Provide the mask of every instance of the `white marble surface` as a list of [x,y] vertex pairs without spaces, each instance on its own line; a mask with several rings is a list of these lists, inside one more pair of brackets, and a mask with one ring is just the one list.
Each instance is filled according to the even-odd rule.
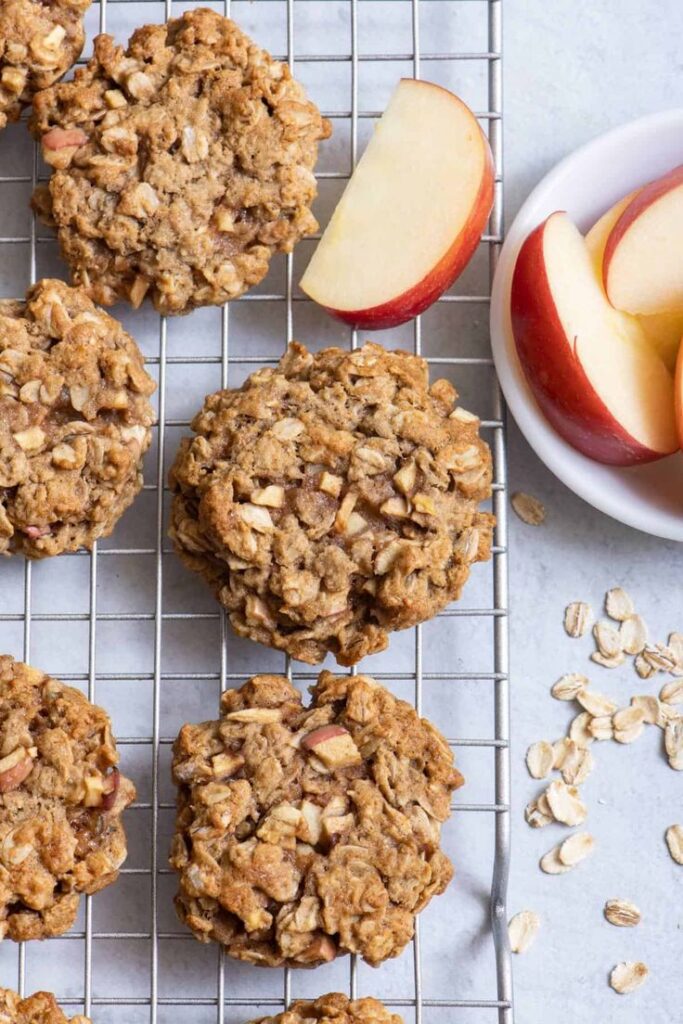
[[[548,522],[536,531],[511,516],[510,529],[513,773],[514,790],[513,847],[510,911],[533,908],[543,917],[542,931],[533,950],[515,959],[517,1020],[523,1024],[541,1024],[549,1020],[630,1024],[667,1024],[680,1020],[681,956],[683,949],[683,870],[669,859],[662,836],[667,825],[683,819],[683,777],[669,769],[660,752],[658,735],[648,734],[634,746],[596,745],[597,768],[584,788],[591,809],[586,825],[598,841],[594,859],[561,878],[542,875],[537,859],[563,835],[558,826],[532,831],[523,821],[523,805],[541,787],[527,776],[522,760],[528,743],[540,738],[556,739],[571,717],[570,709],[548,697],[549,686],[565,670],[585,670],[591,641],[567,639],[560,623],[565,602],[582,597],[598,608],[606,588],[618,582],[626,586],[660,635],[683,624],[683,547],[656,540],[611,521],[572,495],[542,466],[512,424],[509,457],[510,487],[538,494],[548,508]],[[587,2],[529,0],[505,5],[506,204],[508,224],[528,192],[557,160],[601,131],[640,115],[681,104],[680,54],[683,8],[678,0]],[[609,671],[593,666],[588,673],[596,687],[624,703],[634,692],[657,692],[660,684],[640,682],[631,668]],[[645,987],[631,996],[617,997],[606,984],[609,969],[621,959],[643,959],[652,972]],[[605,899],[617,896],[633,899],[644,911],[641,927],[631,930],[615,929],[601,918]]]

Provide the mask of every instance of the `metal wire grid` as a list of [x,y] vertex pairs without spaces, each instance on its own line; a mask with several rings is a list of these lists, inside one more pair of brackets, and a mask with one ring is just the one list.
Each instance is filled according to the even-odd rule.
[[[22,613],[0,613],[0,623],[23,622],[23,660],[31,661],[32,624],[46,621],[88,621],[88,668],[86,673],[61,673],[62,678],[86,684],[89,699],[95,700],[97,680],[150,680],[154,688],[151,736],[119,737],[119,746],[147,744],[152,748],[151,800],[135,802],[132,809],[152,812],[149,868],[123,867],[122,874],[151,876],[150,932],[94,931],[91,897],[86,898],[84,930],[71,932],[63,938],[83,940],[83,997],[59,999],[63,1006],[82,1007],[86,1016],[97,1006],[147,1006],[150,1024],[164,1020],[164,1006],[207,1006],[208,1019],[224,1024],[226,1006],[271,1007],[274,1014],[290,1003],[291,973],[286,969],[281,997],[235,998],[226,995],[224,955],[219,951],[215,994],[200,998],[164,998],[159,995],[159,942],[162,938],[194,941],[188,932],[160,930],[158,878],[171,872],[159,862],[159,812],[174,807],[160,798],[160,750],[174,739],[160,734],[161,683],[177,679],[219,679],[221,688],[244,679],[244,673],[228,672],[226,618],[221,612],[166,612],[163,605],[164,556],[170,553],[164,545],[164,466],[166,429],[188,423],[166,417],[166,371],[171,364],[219,363],[221,386],[226,387],[230,365],[269,363],[273,358],[259,355],[237,356],[230,352],[230,313],[227,304],[221,311],[221,356],[167,355],[167,319],[159,318],[159,355],[147,360],[158,365],[158,440],[155,481],[144,487],[155,494],[156,544],[152,547],[113,547],[68,555],[89,560],[89,605],[87,613],[32,612],[32,564],[24,562]],[[413,944],[414,999],[387,1000],[390,1006],[413,1008],[415,1024],[422,1024],[423,1007],[478,1008],[491,1011],[501,1024],[513,1024],[512,980],[505,900],[509,866],[510,806],[507,587],[506,464],[504,408],[500,391],[494,379],[493,418],[481,422],[489,433],[494,462],[493,510],[497,518],[493,551],[493,607],[476,609],[448,608],[439,617],[491,616],[493,623],[494,673],[424,672],[422,627],[414,629],[414,670],[409,673],[373,673],[377,679],[413,680],[415,706],[420,712],[425,679],[479,679],[493,683],[494,737],[487,739],[450,739],[451,746],[492,747],[495,767],[494,803],[457,803],[457,811],[495,815],[495,859],[490,895],[491,923],[496,955],[497,993],[492,999],[432,999],[423,990],[419,919]],[[412,46],[410,54],[358,53],[358,6],[364,0],[347,0],[350,9],[351,43],[349,55],[295,54],[295,0],[286,0],[287,61],[293,70],[296,61],[351,63],[350,108],[342,111],[324,111],[327,116],[350,121],[350,167],[358,160],[358,121],[378,118],[382,112],[358,109],[358,65],[364,61],[411,61],[414,78],[420,78],[424,63],[435,61],[486,61],[488,77],[488,109],[476,113],[487,128],[496,170],[495,199],[488,232],[483,239],[489,251],[489,284],[492,279],[502,236],[502,0],[486,0],[488,49],[481,52],[422,52],[420,44],[420,0],[392,0],[411,4]],[[150,997],[93,996],[93,941],[105,939],[141,939],[150,942]],[[155,561],[155,601],[153,613],[100,613],[97,606],[98,562],[102,556],[153,556]],[[162,672],[162,643],[164,624],[172,620],[221,619],[220,673]],[[154,668],[150,673],[105,673],[96,671],[97,623],[107,621],[153,621]],[[286,340],[292,337],[294,303],[310,301],[293,291],[293,257],[287,256],[284,294],[250,293],[239,301],[285,302]],[[36,280],[36,244],[42,240],[32,219],[29,236],[0,236],[1,244],[29,243],[28,281]],[[492,365],[489,357],[429,357],[430,365]],[[30,173],[0,177],[0,184],[30,183],[33,188],[38,180],[38,152],[34,149]],[[16,986],[22,995],[26,990],[26,944],[17,945]],[[489,294],[444,295],[439,302],[488,303]],[[99,29],[106,32],[108,4],[151,2],[147,0],[99,0]],[[354,956],[350,959],[348,994],[357,995],[358,967]],[[419,317],[413,324],[413,351],[422,354],[422,325]],[[317,178],[347,179],[346,171],[321,171]],[[296,680],[314,679],[318,673],[296,671]],[[164,0],[166,21],[173,15],[173,0]],[[451,6],[480,0],[442,0]],[[230,15],[231,0],[223,0],[224,14]],[[355,349],[359,340],[354,330],[349,341]],[[286,671],[291,678],[293,668],[287,658]]]

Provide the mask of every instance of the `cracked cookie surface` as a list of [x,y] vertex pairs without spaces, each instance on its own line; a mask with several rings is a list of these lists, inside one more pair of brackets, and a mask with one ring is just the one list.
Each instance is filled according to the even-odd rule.
[[181,877],[175,908],[199,940],[220,942],[230,956],[259,965],[311,967],[346,953],[357,953],[373,966],[399,954],[413,935],[415,915],[450,883],[453,868],[439,846],[441,824],[449,817],[451,792],[463,783],[446,740],[430,723],[367,676],[337,677],[324,670],[312,690],[312,704],[304,708],[300,694],[284,676],[255,676],[239,689],[222,694],[220,720],[182,727],[174,746],[173,773],[178,789],[178,808],[171,863]]
[[479,419],[455,405],[456,391],[445,379],[429,385],[427,361],[404,352],[390,352],[373,343],[351,352],[333,348],[314,354],[293,342],[277,368],[256,371],[239,390],[224,390],[208,397],[192,424],[196,437],[182,440],[169,480],[174,497],[170,534],[183,563],[203,577],[227,611],[234,631],[310,663],[321,662],[328,651],[347,666],[388,646],[388,631],[407,628],[428,619],[459,596],[473,563],[489,557],[493,517],[479,510],[479,503],[490,495],[491,463],[489,448],[479,437]]
[[106,711],[88,701],[82,693],[9,656],[0,656],[0,936],[19,941],[57,936],[68,930],[75,920],[81,893],[95,893],[115,881],[126,854],[126,842],[121,820],[122,812],[135,797],[135,787],[116,768],[119,759]]
[[71,67],[81,53],[84,41],[83,17],[92,0],[52,0],[48,3],[38,0],[3,0],[0,4],[0,130],[9,122],[18,120],[22,109],[31,103],[36,92],[52,85]]
[[92,1024],[89,1018],[81,1015],[68,1018],[58,1005],[53,994],[42,991],[24,998],[11,989],[0,988],[0,1024]]
[[92,546],[94,541],[109,534],[142,487],[142,458],[150,443],[154,413],[148,399],[155,388],[136,344],[117,321],[94,306],[82,290],[69,287],[60,281],[45,279],[29,290],[25,302],[0,301],[0,554],[22,553],[34,559]]
[[73,282],[84,286],[95,300],[107,305],[122,297],[137,307],[147,295],[162,313],[177,314],[237,297],[265,276],[272,254],[291,251],[298,240],[318,227],[309,207],[316,195],[315,167],[318,141],[330,135],[330,126],[283,63],[274,60],[240,31],[235,23],[207,9],[195,9],[166,24],[138,28],[125,51],[108,34],[96,37],[93,58],[73,79],[41,93],[35,100],[32,130],[42,140],[43,156],[54,168],[49,185],[36,190],[33,208],[57,229],[62,254],[71,269]]
[[390,1012],[382,1003],[371,997],[353,1000],[341,993],[331,993],[312,1000],[296,1000],[286,1012],[252,1021],[250,1024],[403,1024],[403,1018]]

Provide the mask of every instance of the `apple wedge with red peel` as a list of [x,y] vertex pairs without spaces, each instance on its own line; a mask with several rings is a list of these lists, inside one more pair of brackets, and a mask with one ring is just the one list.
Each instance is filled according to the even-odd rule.
[[530,234],[520,250],[514,271],[511,296],[512,327],[519,358],[531,388],[544,414],[566,441],[593,460],[623,466],[658,459],[678,449],[674,417],[673,378],[661,359],[648,343],[636,320],[611,308],[596,275],[583,237],[564,212],[554,213]]
[[683,338],[680,344],[676,363],[674,388],[675,394],[674,404],[675,406],[675,416],[679,445],[683,450]]
[[608,298],[615,308],[634,314],[655,314],[683,312],[683,175],[683,164],[640,190],[623,211],[611,230],[605,248],[603,260],[603,281]]
[[603,261],[606,244],[612,230],[622,214],[631,201],[637,194],[637,189],[620,200],[611,207],[598,219],[585,236],[586,245],[601,282],[603,275]]
[[[676,362],[680,340],[683,335],[683,310],[679,313],[666,313],[638,316],[637,319],[644,332],[647,339],[659,354],[669,369],[673,372]],[[593,226],[585,237],[586,243],[594,263],[595,270],[601,282],[603,277],[603,257],[610,233],[624,211],[640,190],[636,190],[612,206]]]
[[463,271],[480,241],[492,207],[494,186],[493,164],[489,145],[474,115],[459,98],[442,87],[426,82],[403,78],[396,89],[337,206],[302,279],[301,289],[334,316],[358,328],[370,330],[393,327],[412,319],[433,303]]

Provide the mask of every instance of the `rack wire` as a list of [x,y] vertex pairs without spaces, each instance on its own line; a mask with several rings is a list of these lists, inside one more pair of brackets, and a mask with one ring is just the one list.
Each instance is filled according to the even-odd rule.
[[[275,351],[241,351],[233,323],[241,308],[284,312],[282,341],[294,337],[295,312],[311,303],[295,286],[295,257],[289,255],[275,286],[269,282],[216,313],[217,352],[193,354],[194,338],[177,351],[169,320],[155,316],[145,321],[156,337],[145,346],[148,360],[158,376],[158,423],[155,447],[147,462],[144,494],[128,517],[132,526],[92,549],[45,563],[0,566],[0,648],[83,688],[91,700],[99,699],[116,716],[117,698],[125,704],[129,683],[150,695],[143,725],[118,738],[124,764],[142,755],[143,791],[127,815],[127,831],[137,854],[130,859],[112,893],[130,879],[147,885],[146,899],[133,898],[146,925],[116,928],[116,904],[103,895],[88,899],[75,927],[67,936],[40,946],[5,943],[0,951],[0,982],[26,992],[53,985],[61,1005],[95,1018],[95,1024],[200,1022],[236,1023],[256,1014],[278,1013],[290,1002],[301,972],[269,971],[241,970],[211,949],[201,946],[168,915],[166,849],[173,803],[165,769],[175,732],[164,728],[177,696],[176,683],[203,688],[202,717],[213,717],[216,704],[205,696],[206,685],[223,689],[275,664],[251,645],[245,660],[226,626],[225,616],[209,604],[197,610],[198,592],[185,576],[181,587],[167,587],[175,572],[175,558],[166,541],[166,479],[171,434],[186,430],[189,418],[170,412],[174,367],[214,374],[213,387],[226,387],[236,374],[276,359]],[[346,986],[351,995],[377,994],[414,1024],[513,1023],[512,981],[505,901],[509,861],[510,805],[508,683],[506,468],[504,409],[486,339],[474,351],[455,355],[430,345],[433,323],[423,316],[410,327],[413,349],[442,373],[478,373],[473,405],[485,387],[491,415],[481,421],[495,460],[492,507],[497,519],[492,562],[475,570],[488,597],[472,608],[461,602],[436,617],[441,640],[425,626],[415,628],[410,653],[403,642],[401,661],[367,669],[413,699],[416,709],[442,712],[457,691],[449,689],[432,698],[431,687],[472,687],[478,702],[491,707],[490,730],[483,738],[458,734],[448,741],[460,752],[491,756],[492,798],[454,804],[457,860],[459,824],[469,818],[477,835],[491,817],[491,875],[476,880],[486,894],[493,963],[490,992],[463,995],[460,986],[466,967],[445,948],[446,989],[431,993],[433,950],[425,957],[425,926],[418,921],[412,947],[393,974],[386,964],[369,982],[354,957],[336,970],[332,984],[322,979],[327,968],[306,975],[306,995]],[[349,104],[342,109],[324,110],[336,126],[348,126],[348,167],[319,170],[318,181],[341,188],[359,158],[361,129],[381,114],[363,103],[364,72],[393,62],[418,79],[445,68],[485,67],[486,109],[476,111],[491,143],[496,173],[495,201],[488,231],[480,248],[485,265],[484,285],[456,287],[438,301],[444,313],[485,311],[502,234],[502,0],[385,0],[384,11],[398,9],[409,18],[408,46],[391,52],[365,52],[359,41],[359,22],[374,0],[256,0],[256,4],[222,0],[211,6],[238,19],[251,7],[268,8],[267,24],[281,22],[287,49],[280,55],[298,75],[307,67],[326,72],[348,68]],[[23,286],[45,275],[43,254],[54,242],[32,221],[0,235],[0,276],[5,294],[26,254]],[[166,942],[214,961],[213,982],[196,995],[181,988],[168,994],[161,968],[161,947]],[[40,178],[38,151],[19,140],[17,127],[4,133],[11,139],[7,174],[0,144],[0,215],[14,203],[17,189],[31,190]],[[478,20],[483,46],[473,50],[440,44],[438,49],[420,44],[425,25],[439,7],[439,17],[455,17],[463,7]],[[197,670],[166,662],[167,633],[175,627],[213,630],[215,664]],[[114,30],[118,14],[135,8],[138,22],[167,19],[189,6],[172,0],[98,0],[92,29]],[[127,628],[144,631],[150,659],[144,668],[127,671],[114,664],[101,632]],[[152,598],[148,610],[135,610],[135,581],[125,609],[104,610],[113,579],[111,564],[120,577],[141,570]],[[336,16],[321,43],[335,42],[328,53],[296,48],[297,30],[315,8],[317,17]],[[448,638],[454,629],[466,640],[484,623],[490,663],[472,668]],[[445,670],[424,666],[433,642],[441,652],[445,637],[451,657]],[[287,660],[283,670],[304,686],[317,674]],[[67,610],[71,584],[81,590],[83,607]],[[113,992],[111,961],[127,975]],[[339,14],[345,18],[348,45],[339,47]],[[443,896],[430,907],[430,922],[437,921]],[[346,343],[356,348],[359,335],[344,328]],[[404,995],[409,960],[412,992]],[[378,980],[389,971],[388,995]],[[207,386],[191,396],[197,408]],[[180,592],[183,608],[171,610]],[[135,317],[125,324],[137,335]],[[74,584],[69,566],[79,565]],[[180,975],[184,960],[174,957]],[[74,629],[75,647],[66,637]],[[130,646],[144,643],[136,634]]]

